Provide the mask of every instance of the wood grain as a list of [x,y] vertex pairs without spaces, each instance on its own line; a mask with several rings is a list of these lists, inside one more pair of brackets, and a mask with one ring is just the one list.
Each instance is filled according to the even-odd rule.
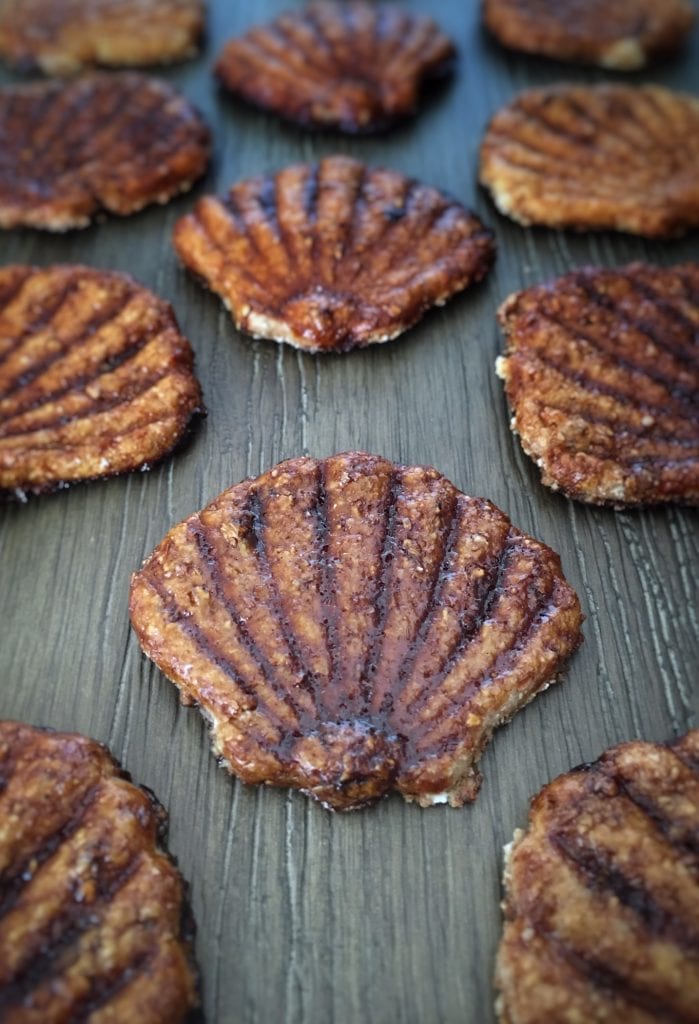
[[[582,264],[648,259],[664,264],[698,256],[697,235],[664,245],[612,234],[587,236],[521,229],[499,216],[474,181],[478,144],[487,117],[520,88],[561,80],[602,81],[605,74],[507,54],[482,35],[475,2],[403,0],[409,8],[435,14],[459,44],[459,76],[428,103],[421,118],[377,139],[348,140],[332,134],[308,135],[219,95],[208,70],[224,39],[283,8],[283,0],[239,4],[211,3],[207,50],[200,59],[163,73],[199,105],[216,129],[215,165],[196,193],[222,191],[235,179],[337,151],[396,167],[452,192],[497,231],[497,267],[486,283],[432,314],[401,340],[341,357],[313,357],[237,334],[219,302],[178,268],[169,240],[174,220],[191,207],[192,197],[60,237],[9,231],[0,237],[0,264],[70,262],[127,270],[173,303],[183,329],[194,345],[209,414],[184,451],[155,470],[0,509],[0,715],[82,732],[108,743],[137,781],[151,786],[171,812],[171,845],[192,888],[207,1020],[220,1024],[436,1024],[493,1022],[491,977],[498,936],[502,845],[525,819],[528,799],[546,780],[623,739],[667,739],[697,723],[699,642],[696,618],[699,537],[697,513],[682,509],[621,513],[575,505],[541,487],[537,472],[508,430],[502,387],[492,369],[501,344],[493,313],[507,293]],[[586,639],[563,684],[540,697],[496,737],[484,760],[484,785],[477,804],[461,810],[410,808],[397,797],[355,815],[333,817],[298,794],[242,787],[215,764],[201,717],[178,707],[175,689],[142,656],[127,621],[128,577],[172,525],[239,479],[300,453],[322,456],[350,448],[365,448],[393,459],[434,464],[466,492],[491,498],[522,528],[556,548],[587,612]],[[699,43],[696,29],[682,55],[630,80],[651,81],[699,93]]]

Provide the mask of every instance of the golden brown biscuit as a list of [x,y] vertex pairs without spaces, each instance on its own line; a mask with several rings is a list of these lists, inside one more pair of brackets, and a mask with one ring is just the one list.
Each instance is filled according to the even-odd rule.
[[522,92],[490,120],[481,148],[480,181],[489,189],[499,210],[521,224],[576,229],[612,229],[653,237],[677,236],[699,225],[699,99],[657,86],[601,85],[589,86],[559,85]]
[[234,185],[226,198],[206,197],[198,201],[193,212],[176,222],[174,244],[181,261],[223,298],[239,329],[313,352],[343,351],[393,339],[412,325],[427,311],[486,275],[494,258],[493,236],[470,211],[446,195],[392,170],[370,169],[352,158],[336,156],[323,159],[319,164],[290,166],[273,177],[256,177]]
[[194,373],[192,348],[180,332],[170,305],[125,275],[77,266],[57,266],[45,269],[22,266],[0,268],[0,495],[24,497],[27,492],[39,493],[82,480],[107,476],[148,467],[171,451],[183,436],[193,416],[202,410],[201,392]]
[[31,227],[57,231],[86,226],[100,210],[126,216],[153,202],[163,203],[187,189],[204,173],[210,157],[209,131],[193,107],[164,82],[134,72],[93,73],[67,83],[52,81],[0,89],[0,228]]
[[611,748],[597,761],[561,776],[545,787],[532,802],[527,831],[518,831],[505,856],[505,927],[497,961],[498,1012],[501,1024],[616,1024],[623,1021],[629,1024],[696,1024],[699,1019],[699,730],[693,730],[672,746],[636,741]]
[[506,353],[497,363],[513,413],[512,428],[520,435],[523,448],[541,468],[543,483],[578,500],[619,507],[673,502],[699,504],[699,265],[691,263],[667,269],[639,263],[616,269],[585,268],[511,296],[500,309],[499,318],[507,340]]
[[27,70],[38,68],[51,75],[71,74],[90,66],[141,66],[171,62],[195,55],[203,26],[204,8],[202,0],[0,0],[0,54],[16,67]]
[[107,1024],[180,1024],[197,1003],[191,918],[185,904],[183,879],[163,848],[166,815],[151,793],[132,784],[103,746],[82,736],[50,732],[6,720],[0,724],[0,1018],[6,1024]]
[[227,43],[216,65],[216,75],[227,89],[249,102],[305,126],[332,127],[350,133],[379,131],[416,112],[423,82],[444,74],[450,67],[456,53],[452,42],[431,19],[411,14],[396,4],[324,1],[282,14],[271,23],[250,29],[246,34]]
[[649,59],[672,52],[679,47],[693,23],[694,14],[691,0],[555,0],[483,0],[483,17],[488,28],[503,45],[512,49],[562,60],[594,64],[617,70],[633,70],[643,67]]
[[227,490],[202,511],[174,528],[131,580],[130,618],[144,651],[177,686],[184,704],[197,703],[211,724],[214,752],[242,781],[300,788],[332,810],[361,808],[393,789],[424,806],[446,802],[456,808],[476,798],[480,782],[477,763],[492,731],[553,681],[580,641],[581,612],[577,596],[563,576],[557,554],[513,527],[506,515],[485,500],[466,497],[433,468],[400,466],[366,453],[346,453],[323,460],[297,458]]

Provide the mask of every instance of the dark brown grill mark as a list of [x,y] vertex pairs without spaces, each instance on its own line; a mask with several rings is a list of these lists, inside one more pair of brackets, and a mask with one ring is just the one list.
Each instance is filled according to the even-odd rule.
[[[598,1017],[595,989],[602,999],[614,1001],[605,1011],[608,1015],[636,1007],[655,1018],[675,1024],[693,1024],[699,937],[692,909],[699,899],[698,863],[685,842],[687,824],[699,813],[695,776],[684,770],[677,775],[672,768],[678,748],[637,741],[611,748],[595,763],[582,766],[552,781],[531,803],[528,830],[515,838],[506,873],[505,929],[495,977],[501,990],[504,1019],[530,1019],[540,987],[564,1019],[570,999],[571,1015]],[[688,733],[677,746],[696,751],[699,731]],[[577,988],[575,975],[594,991],[587,997]],[[533,933],[538,937],[534,953],[528,947]],[[568,966],[562,973],[556,965],[562,961]]]
[[[78,267],[58,267],[43,269],[10,267],[0,271],[0,289],[5,275],[12,282],[21,271],[26,295],[30,281],[38,298],[4,308],[0,345],[7,339],[13,352],[26,341],[33,360],[20,368],[9,363],[11,352],[0,358],[0,451],[4,454],[0,471],[0,493],[5,496],[19,490],[41,493],[71,481],[99,477],[149,465],[165,455],[183,438],[193,416],[203,410],[199,388],[192,371],[193,356],[188,343],[180,334],[171,307],[124,275]],[[54,322],[68,300],[80,328],[63,323],[64,336],[60,340]],[[102,415],[98,431],[90,434],[89,420]],[[128,409],[130,404],[139,401],[138,417]],[[67,452],[78,452],[78,459],[62,459]],[[160,431],[137,433],[159,423]],[[128,306],[128,322],[119,322]]]
[[393,565],[395,557],[395,535],[397,503],[402,492],[402,481],[399,473],[393,470],[391,474],[387,498],[384,510],[384,533],[380,556],[381,568],[376,578],[373,598],[374,612],[374,624],[371,636],[367,638],[367,653],[359,681],[359,692],[362,704],[367,707],[370,703],[373,687],[371,679],[372,667],[376,665],[388,614],[388,599],[393,578]]
[[10,912],[16,904],[25,888],[43,866],[63,843],[69,839],[83,824],[93,807],[100,794],[100,785],[96,784],[87,790],[72,816],[51,834],[41,837],[40,844],[27,851],[23,860],[15,869],[0,876],[0,928],[2,918]]
[[217,60],[216,73],[223,85],[240,98],[305,126],[331,126],[350,133],[376,132],[416,112],[416,95],[423,84],[448,72],[455,52],[453,44],[430,19],[384,11],[384,6],[354,2],[340,5],[309,4],[303,11],[289,11],[267,25],[255,27],[244,35],[227,43]]
[[580,835],[568,835],[562,831],[555,831],[549,836],[553,845],[576,870],[586,886],[591,892],[603,894],[612,893],[619,903],[633,913],[649,932],[690,948],[699,949],[699,934],[656,901],[651,891],[628,877],[612,863],[611,859],[602,851],[584,843]]
[[[217,710],[216,693],[225,698],[225,683],[207,672],[202,655],[245,689],[257,712],[257,725],[244,727],[256,748],[241,755],[222,727],[217,751],[242,778],[297,786],[333,808],[344,809],[374,800],[394,786],[428,804],[438,782],[421,783],[423,765],[451,756],[476,760],[504,705],[511,714],[550,680],[579,642],[580,612],[576,597],[561,576],[559,562],[550,550],[514,530],[506,517],[486,501],[464,497],[432,469],[397,466],[365,453],[347,453],[325,460],[295,459],[225,492],[206,509],[177,527],[133,578],[130,607],[133,624],[146,652],[182,687],[188,700],[202,699],[217,726],[235,725],[239,711]],[[470,649],[490,616],[501,638],[493,650],[469,667]],[[243,611],[223,582],[222,566],[255,603],[256,615]],[[448,724],[464,719],[476,695],[482,730],[470,729],[468,739]],[[445,701],[440,686],[447,673],[462,664],[467,681]],[[246,681],[234,669],[240,629],[249,630],[243,641],[252,660]],[[410,609],[412,637],[395,627],[401,604]],[[440,670],[422,674],[421,655],[430,645]],[[457,780],[453,803],[475,798],[476,785],[464,788]],[[186,595],[203,583],[209,598],[188,603]],[[303,557],[314,568],[299,581],[292,576]],[[177,623],[182,634],[162,633],[162,615]],[[425,568],[425,580],[410,579],[415,562]],[[506,683],[511,666],[517,672],[516,691]],[[193,564],[190,540],[198,541],[199,559]],[[510,614],[516,614],[519,629],[505,628]],[[177,682],[182,664],[188,664],[186,682]],[[151,592],[158,594],[162,611],[153,608]],[[508,612],[501,610],[500,599],[507,589]],[[320,679],[308,673],[311,657]],[[285,510],[298,495],[293,514]],[[274,665],[267,653],[274,644]],[[298,586],[315,588],[310,596]],[[440,613],[450,609],[445,625]],[[414,779],[404,777],[407,764]]]
[[113,874],[109,872],[108,860],[96,858],[94,879],[99,891],[99,899],[88,908],[77,902],[69,903],[50,924],[51,942],[45,946],[0,989],[0,1009],[9,1007],[20,1002],[32,991],[48,981],[57,969],[59,973],[67,966],[62,960],[66,954],[70,963],[70,953],[83,934],[93,928],[99,927],[101,914],[105,908],[115,901],[120,891],[134,875],[140,866],[140,854]]
[[[461,659],[480,631],[501,591],[501,585],[509,562],[516,550],[508,534],[505,543],[494,558],[490,559],[486,571],[486,582],[481,590],[479,603],[468,618],[462,614],[463,626],[455,647],[445,653],[444,661],[439,671],[425,684],[421,697],[405,707],[404,713],[408,715],[417,714],[429,701],[430,695],[437,690],[450,672]],[[438,607],[432,610],[432,615],[438,611]],[[416,651],[414,657],[420,652]]]
[[[39,314],[28,323],[24,324],[21,332],[12,341],[11,346],[0,355],[0,368],[6,363],[8,359],[21,345],[31,335],[49,327],[57,314],[77,289],[78,283],[72,279],[61,285],[47,304],[43,299]],[[0,393],[1,398],[4,393]]]
[[[315,164],[290,166],[272,178],[260,177],[236,183],[222,201],[208,196],[175,225],[174,244],[181,261],[223,299],[238,327],[258,337],[267,337],[311,352],[344,351],[392,339],[414,324],[434,303],[441,303],[486,275],[495,256],[492,235],[469,211],[445,195],[394,172],[368,168],[351,158],[334,156]],[[398,217],[394,214],[402,196],[405,200]],[[202,243],[202,233],[217,252]]]
[[415,633],[405,654],[395,685],[395,692],[388,692],[386,683],[382,679],[374,680],[371,697],[372,709],[389,716],[395,707],[399,705],[405,682],[410,676],[417,658],[424,645],[434,617],[440,606],[441,591],[453,557],[455,544],[461,522],[461,518],[458,511],[458,498],[455,492],[450,497],[450,511],[445,521],[445,528],[442,534],[443,541],[441,557],[435,568],[431,583],[430,594],[426,602],[424,610],[417,623]]
[[[629,326],[650,340],[658,349],[665,350],[672,358],[684,363],[696,372],[697,358],[677,350],[677,346],[672,344],[669,333],[667,337],[654,328],[649,322],[631,316],[628,309],[623,309],[618,301],[598,287],[583,274],[579,274],[576,279],[577,284],[592,303],[609,312],[620,325]],[[623,275],[631,287],[648,299],[652,299],[656,307],[667,313],[675,313],[682,327],[689,332],[688,342],[694,340],[696,346],[699,342],[699,336],[693,325],[676,310],[667,299],[654,292],[631,274]],[[652,378],[667,384],[669,389],[676,385],[676,381],[668,383],[664,377],[654,377],[646,363],[640,363],[638,368]],[[688,397],[697,401],[696,394],[690,392]]]
[[[221,574],[216,557],[209,543],[203,526],[191,527],[191,534],[199,549],[202,569],[208,580],[211,594],[222,603],[236,625],[244,645],[251,656],[260,662],[266,680],[276,695],[283,697],[283,687],[276,678],[276,674],[250,634],[229,596],[225,594],[221,582]],[[178,605],[171,603],[174,612],[184,629],[196,637],[201,650],[205,653],[214,655],[215,663],[229,674],[257,708],[260,703],[260,695],[250,688],[228,660],[226,654],[201,630],[186,619]],[[295,716],[299,713],[293,709]]]
[[[521,435],[523,447],[542,467],[545,482],[557,486],[571,497],[600,504],[630,505],[677,501],[693,504],[699,501],[699,401],[694,381],[699,382],[699,328],[692,326],[690,290],[698,269],[693,263],[675,269],[633,264],[614,270],[587,268],[509,298],[498,313],[507,339],[507,350],[498,371],[504,377],[507,395],[514,412],[514,428]],[[684,281],[684,309],[675,298],[679,281]],[[609,400],[619,404],[609,410]]]
[[[101,209],[125,216],[150,203],[170,198],[188,187],[202,175],[208,162],[210,147],[208,129],[192,106],[163,82],[132,72],[115,72],[111,74],[90,74],[57,86],[55,82],[9,87],[0,91],[0,137],[3,141],[3,157],[0,169],[0,224],[4,227],[28,226],[59,231],[83,226]],[[16,96],[23,101],[23,117],[12,114]]]
[[[0,391],[0,401],[15,390],[27,387],[42,373],[53,366],[77,348],[88,345],[92,342],[94,335],[111,324],[123,311],[133,296],[133,292],[125,295],[118,295],[107,302],[107,308],[93,316],[79,331],[65,339],[60,349],[38,360],[23,370],[19,377],[9,381],[6,387]],[[143,338],[127,347],[127,354],[130,347],[132,354],[143,345]],[[104,370],[112,370],[120,364],[117,356],[117,360],[113,366],[107,366]],[[121,342],[129,342],[129,335],[124,332]],[[13,416],[24,409],[13,410]],[[50,321],[42,326],[49,327]],[[77,286],[75,281],[73,291]]]
[[[148,1007],[153,1022],[179,1024],[196,1003],[195,972],[191,959],[191,932],[186,933],[182,880],[160,846],[166,815],[151,793],[134,787],[102,746],[81,736],[50,732],[13,722],[0,722],[0,757],[3,777],[12,784],[13,814],[20,817],[20,832],[0,841],[0,863],[15,865],[0,874],[3,905],[0,914],[0,941],[10,957],[0,965],[0,1018],[21,1016],[24,1004],[34,1016],[44,1010],[46,1019],[82,1020],[99,1005],[107,1007],[147,964],[151,991]],[[141,1009],[121,1000],[118,1007],[125,1019]],[[37,886],[25,906],[23,884]],[[97,963],[111,964],[102,977],[94,967]],[[51,803],[51,822],[47,822],[42,811]],[[149,914],[141,913],[147,902]]]
[[[578,86],[565,84],[524,91],[492,118],[481,145],[480,182],[489,188],[500,211],[521,223],[582,230],[609,229],[652,237],[675,237],[699,224],[699,207],[692,184],[697,155],[696,140],[699,129],[699,106],[695,98],[655,86],[596,85]],[[661,139],[654,119],[649,116],[651,104],[664,107]],[[537,158],[527,159],[516,147],[523,147]]]

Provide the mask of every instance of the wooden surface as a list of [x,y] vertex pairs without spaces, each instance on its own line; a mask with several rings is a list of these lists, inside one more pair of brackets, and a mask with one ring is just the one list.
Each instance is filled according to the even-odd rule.
[[[508,412],[492,366],[500,345],[493,312],[509,292],[587,262],[612,265],[639,257],[667,264],[698,255],[697,235],[663,245],[605,233],[588,237],[519,228],[499,216],[474,180],[478,145],[486,118],[521,87],[562,79],[596,81],[605,75],[504,53],[481,34],[474,0],[404,1],[408,7],[436,14],[461,49],[458,76],[429,103],[418,120],[376,140],[305,134],[220,96],[208,72],[223,39],[282,9],[283,0],[235,4],[220,0],[211,11],[208,45],[202,58],[165,74],[199,104],[216,130],[215,163],[197,192],[221,190],[236,178],[337,151],[394,166],[451,191],[497,230],[498,266],[485,284],[427,317],[421,325],[394,343],[342,357],[313,357],[237,334],[218,300],[179,269],[169,242],[173,221],[190,207],[192,197],[61,237],[14,231],[0,237],[0,264],[75,262],[126,270],[173,302],[183,329],[193,343],[209,412],[186,449],[152,472],[86,486],[0,510],[0,715],[88,734],[108,743],[137,781],[151,786],[171,812],[170,845],[191,885],[207,1021],[240,1024],[487,1024],[493,1020],[491,974],[500,928],[501,847],[525,821],[528,799],[545,781],[629,737],[670,738],[697,722],[697,514],[678,509],[622,514],[576,505],[544,489],[507,427]],[[301,452],[321,456],[359,447],[402,461],[434,464],[467,493],[487,496],[508,512],[515,524],[555,547],[584,604],[586,641],[563,683],[537,699],[497,736],[483,760],[484,784],[477,804],[459,811],[442,807],[424,811],[391,797],[375,808],[335,817],[296,793],[243,787],[215,764],[202,717],[179,707],[175,690],[141,654],[127,619],[128,577],[172,525],[236,481]],[[631,80],[654,81],[699,92],[698,30],[681,56]]]

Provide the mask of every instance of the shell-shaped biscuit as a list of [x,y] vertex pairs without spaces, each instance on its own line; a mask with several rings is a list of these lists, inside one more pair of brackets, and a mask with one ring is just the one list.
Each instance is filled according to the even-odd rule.
[[497,959],[498,1017],[502,1024],[615,1024],[624,1020],[632,1024],[695,1024],[699,1019],[699,730],[692,731],[671,745],[634,741],[611,748],[598,760],[556,778],[533,799],[526,831],[517,831],[505,854],[505,928]]
[[59,231],[86,226],[97,213],[103,210],[126,216],[153,202],[163,203],[187,189],[206,171],[210,153],[209,132],[197,111],[165,82],[133,72],[92,73],[67,82],[53,81],[10,86],[0,90],[0,228],[30,227]]
[[652,237],[676,236],[699,225],[699,99],[657,86],[600,85],[582,86],[566,84],[524,91],[491,119],[481,147],[480,182],[489,189],[499,210],[524,226],[534,224],[557,228],[612,229]]
[[204,14],[203,0],[0,0],[0,55],[13,65],[23,70],[38,68],[50,75],[72,74],[90,66],[141,66],[171,62],[195,55],[203,26]]
[[513,413],[512,428],[520,435],[523,448],[542,470],[543,483],[577,500],[620,507],[675,502],[699,505],[699,265],[693,262],[667,269],[638,263],[616,269],[584,268],[512,296],[500,307],[499,318],[507,340],[506,354],[497,363]]
[[692,25],[695,16],[690,0],[600,0],[483,0],[483,15],[485,24],[498,40],[508,48],[561,60],[595,64],[617,70],[633,70],[643,67],[649,59],[677,50]]
[[185,901],[185,883],[163,847],[166,815],[151,793],[132,784],[103,746],[83,736],[52,732],[5,720],[0,725],[0,1018],[8,1024],[59,1024],[108,1021],[112,1024],[181,1024],[198,1002],[192,944],[193,923]]
[[0,495],[23,498],[27,492],[39,493],[82,480],[109,476],[149,466],[170,452],[184,435],[194,414],[202,411],[201,391],[193,370],[193,353],[188,342],[181,334],[170,305],[125,275],[83,267],[61,265],[43,269],[24,266],[0,268]]
[[333,155],[318,163],[290,166],[272,177],[255,177],[234,185],[226,198],[204,197],[175,225],[174,244],[181,261],[222,297],[238,328],[253,335],[287,343],[310,352],[343,351],[393,339],[417,321],[426,310],[483,278],[494,260],[493,236],[470,211],[444,193],[390,170],[371,168],[352,158]]
[[337,2],[327,0],[284,13],[269,24],[251,28],[246,34],[227,43],[216,64],[216,74],[225,87],[252,104],[268,109],[305,126],[333,127],[349,133],[378,131],[416,112],[422,83],[448,71],[456,54],[453,44],[431,19],[411,14],[393,3]]
[[184,703],[197,703],[211,724],[214,751],[243,781],[297,787],[334,810],[355,809],[394,789],[425,806],[445,802],[457,807],[476,798],[480,780],[476,763],[493,730],[550,683],[580,641],[581,612],[577,596],[562,575],[559,556],[512,526],[507,516],[486,500],[465,496],[433,468],[400,466],[366,453],[347,453],[320,460],[299,457],[227,490],[202,511],[174,528],[131,580],[130,618],[144,651],[177,686]]

